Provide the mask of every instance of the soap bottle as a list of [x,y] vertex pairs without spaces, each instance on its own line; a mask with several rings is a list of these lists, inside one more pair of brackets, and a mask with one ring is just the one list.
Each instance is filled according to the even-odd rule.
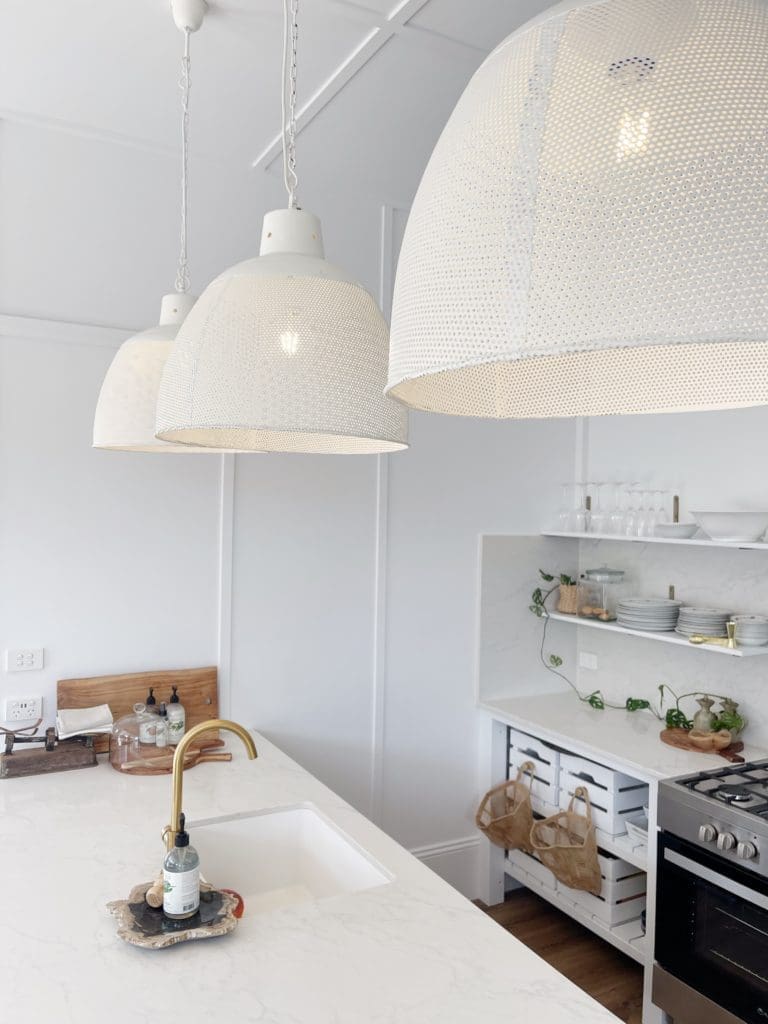
[[158,713],[158,721],[155,730],[155,738],[156,746],[160,748],[165,748],[168,744],[168,723],[166,706],[165,702],[161,702]]
[[177,686],[172,686],[172,694],[167,709],[168,731],[169,742],[174,745],[178,743],[184,734],[185,730],[185,711],[184,707],[180,702],[177,692]]
[[154,696],[154,687],[149,687],[148,695],[145,701],[145,705],[148,711],[152,713],[157,713],[157,702]]
[[163,911],[166,916],[174,920],[183,920],[193,917],[199,909],[200,897],[199,858],[197,852],[189,843],[189,835],[185,829],[185,817],[183,813],[179,817],[180,829],[175,838],[175,845],[166,856],[163,867]]

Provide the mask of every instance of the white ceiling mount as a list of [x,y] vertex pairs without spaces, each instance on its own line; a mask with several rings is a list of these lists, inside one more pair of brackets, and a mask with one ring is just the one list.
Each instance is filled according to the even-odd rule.
[[175,24],[180,31],[196,32],[202,25],[208,6],[206,0],[171,0],[170,4]]
[[322,259],[324,254],[321,225],[319,220],[314,214],[294,208],[288,208],[271,211],[264,215],[260,249],[260,256],[276,253],[292,253],[315,257]]

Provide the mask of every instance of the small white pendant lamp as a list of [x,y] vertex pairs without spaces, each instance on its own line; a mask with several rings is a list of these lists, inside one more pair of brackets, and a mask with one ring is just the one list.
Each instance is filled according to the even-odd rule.
[[125,341],[118,350],[106,374],[98,400],[94,419],[93,446],[102,449],[156,453],[175,453],[207,452],[211,450],[169,443],[155,438],[155,423],[158,392],[162,370],[180,325],[193,306],[196,298],[188,294],[189,282],[187,262],[188,134],[190,73],[189,34],[200,29],[207,5],[203,0],[172,0],[173,16],[178,28],[184,33],[185,45],[182,61],[182,215],[181,244],[175,292],[162,298],[159,324]]
[[768,5],[757,0],[569,0],[552,8],[501,43],[474,75],[438,141],[413,204],[402,247],[394,291],[387,393],[417,409],[486,417],[541,417],[718,409],[768,403],[768,74]]
[[325,260],[319,219],[296,206],[295,111],[297,0],[286,0],[283,66],[283,163],[289,208],[270,212],[264,217],[260,254],[227,270],[207,287],[182,326],[164,368],[157,407],[157,436],[167,441],[212,447],[285,452],[365,454],[391,452],[407,447],[407,410],[384,396],[389,338],[386,322],[370,294],[350,276]]

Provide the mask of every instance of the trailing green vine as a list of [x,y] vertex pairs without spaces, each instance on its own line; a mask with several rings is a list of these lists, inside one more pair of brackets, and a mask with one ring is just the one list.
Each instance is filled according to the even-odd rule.
[[[544,591],[541,587],[536,587],[532,594],[529,610],[539,618],[544,618],[539,656],[544,667],[567,684],[580,700],[596,710],[614,709],[630,712],[649,711],[669,728],[692,729],[692,722],[679,706],[682,700],[697,697],[709,697],[723,701],[727,700],[724,696],[696,691],[679,695],[667,684],[658,685],[659,699],[657,708],[647,699],[628,697],[624,703],[614,703],[606,700],[601,690],[597,689],[587,694],[582,692],[561,669],[564,663],[558,654],[545,654],[547,628],[550,614],[546,604],[551,594],[558,590],[560,585],[573,586],[577,582],[568,574],[553,575],[539,569],[542,580],[554,584]],[[743,719],[735,712],[725,709],[717,715],[713,729],[725,728],[736,729],[743,727]],[[668,693],[674,700],[675,705],[664,710],[665,697]]]

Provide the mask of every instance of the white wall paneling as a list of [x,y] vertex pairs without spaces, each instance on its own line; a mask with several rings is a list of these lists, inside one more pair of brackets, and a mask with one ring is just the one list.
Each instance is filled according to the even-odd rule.
[[0,563],[4,567],[0,587],[0,648],[45,647],[46,663],[43,672],[1,673],[0,696],[42,694],[46,723],[53,721],[56,680],[70,676],[216,663],[218,487],[219,458],[157,457],[95,451],[90,446],[93,412],[101,380],[114,352],[115,331],[83,327],[81,344],[74,324],[50,325],[47,339],[45,323],[21,323],[26,337],[7,333],[15,318],[0,318],[0,350]]

